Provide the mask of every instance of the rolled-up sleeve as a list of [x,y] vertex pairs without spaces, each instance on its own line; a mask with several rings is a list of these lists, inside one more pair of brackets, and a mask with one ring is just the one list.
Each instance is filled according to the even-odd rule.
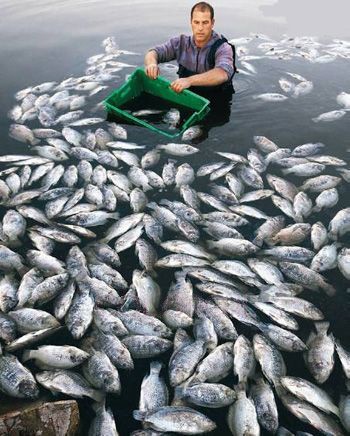
[[158,62],[162,63],[163,62],[169,62],[177,58],[177,52],[179,45],[179,37],[174,37],[169,40],[163,44],[159,45],[156,46],[150,49],[156,51],[157,55]]
[[234,72],[233,65],[233,54],[231,46],[227,43],[223,43],[217,50],[215,56],[215,68],[220,68],[224,70],[227,74],[229,79],[231,78]]

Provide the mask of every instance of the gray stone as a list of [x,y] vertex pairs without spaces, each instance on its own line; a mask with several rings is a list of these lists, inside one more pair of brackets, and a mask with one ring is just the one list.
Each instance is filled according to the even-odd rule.
[[79,422],[79,411],[77,402],[74,400],[67,400],[51,402],[46,402],[41,399],[33,403],[21,402],[16,403],[16,409],[13,408],[14,404],[11,405],[11,411],[7,411],[0,415],[0,436],[69,436],[73,436],[78,434]]

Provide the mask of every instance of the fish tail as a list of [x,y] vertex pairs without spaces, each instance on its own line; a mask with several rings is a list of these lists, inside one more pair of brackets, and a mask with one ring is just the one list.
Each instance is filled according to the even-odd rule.
[[253,239],[252,243],[259,247],[261,247],[263,244],[263,238],[261,236],[257,236]]
[[158,273],[153,269],[147,271],[150,276],[155,279],[158,277]]
[[22,361],[25,362],[31,359],[35,358],[35,350],[25,350],[22,355]]
[[265,323],[261,322],[260,322],[256,324],[256,326],[263,334],[267,329],[267,325]]
[[174,398],[178,399],[183,397],[184,396],[184,392],[185,388],[181,386],[177,386],[176,388],[175,386],[174,394]]
[[207,247],[210,249],[215,249],[216,247],[216,241],[211,240],[207,240],[206,243],[207,243]]
[[140,421],[144,421],[146,417],[147,413],[147,412],[142,411],[138,410],[134,410],[133,413],[133,418],[136,420]]
[[330,322],[326,321],[319,321],[321,322],[317,322],[313,323],[315,324],[316,331],[321,334],[321,333],[326,334],[330,325]]
[[109,218],[117,220],[121,217],[120,216],[119,212],[113,212],[115,213],[110,213],[109,216]]
[[144,192],[146,192],[153,189],[152,186],[147,183],[148,184],[144,184],[142,187]]
[[99,242],[104,244],[108,244],[111,239],[107,236],[104,236],[106,237],[100,239]]
[[93,399],[97,402],[100,403],[104,401],[105,399],[105,393],[101,391],[92,389],[91,388],[90,397]]
[[97,412],[101,409],[103,410],[105,409],[106,397],[104,396],[102,400],[103,401],[97,402],[92,404],[92,407],[95,412]]
[[238,384],[234,387],[236,388],[234,389],[236,393],[241,393],[246,392],[246,381],[247,383],[246,376],[243,380],[239,380]]
[[260,302],[264,300],[263,296],[264,295],[260,293],[260,295],[249,295],[247,298],[250,303],[255,306],[255,304],[256,302]]
[[158,206],[154,201],[153,202],[149,202],[147,205],[147,208],[152,209],[156,209]]
[[162,362],[158,361],[152,361],[150,364],[150,374],[159,374],[163,366]]
[[331,297],[335,295],[337,291],[336,290],[332,285],[326,282],[324,282],[321,286],[321,287],[329,297],[330,295]]
[[33,138],[30,142],[31,145],[34,146],[40,143],[40,140],[36,138]]
[[26,266],[22,264],[17,268],[16,269],[20,275],[21,276],[23,276],[31,269]]

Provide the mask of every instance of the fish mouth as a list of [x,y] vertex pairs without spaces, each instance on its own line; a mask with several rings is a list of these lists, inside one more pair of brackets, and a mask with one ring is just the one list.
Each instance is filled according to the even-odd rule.
[[30,398],[34,399],[38,397],[39,395],[39,389],[35,382],[30,380],[24,380],[20,382],[19,387],[19,392],[26,398]]

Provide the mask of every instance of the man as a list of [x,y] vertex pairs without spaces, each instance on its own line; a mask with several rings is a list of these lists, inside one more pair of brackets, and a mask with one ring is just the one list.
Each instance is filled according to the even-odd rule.
[[188,88],[209,98],[222,94],[233,96],[232,78],[235,72],[232,47],[228,44],[226,39],[217,34],[213,29],[215,21],[214,16],[214,11],[211,5],[205,2],[199,2],[192,7],[191,18],[192,36],[181,35],[151,49],[145,54],[145,72],[151,79],[156,79],[159,74],[158,63],[167,62],[176,59],[179,65],[178,74],[179,78],[171,83],[173,91],[180,92]]

